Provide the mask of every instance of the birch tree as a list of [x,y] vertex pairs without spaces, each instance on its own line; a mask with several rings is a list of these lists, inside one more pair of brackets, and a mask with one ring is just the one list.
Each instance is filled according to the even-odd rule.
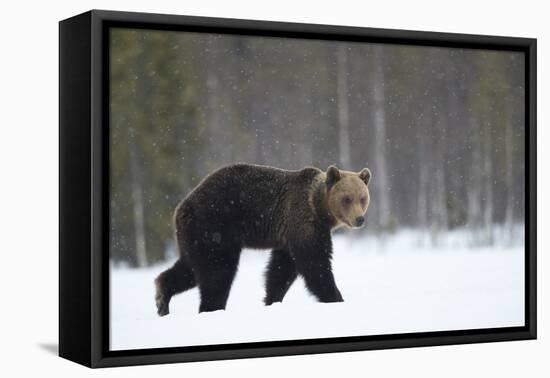
[[143,190],[140,178],[140,165],[138,161],[139,153],[136,140],[135,130],[130,126],[128,129],[128,144],[131,185],[131,190],[133,214],[134,233],[136,253],[136,262],[138,267],[145,267],[148,263],[146,248],[145,229],[145,221],[143,201]]
[[339,43],[337,50],[337,87],[338,109],[339,137],[339,154],[341,166],[345,169],[350,169],[351,162],[350,155],[350,150],[349,113],[348,86],[348,57],[347,46],[343,43]]
[[374,181],[377,196],[378,212],[379,218],[377,223],[383,228],[390,227],[390,210],[389,191],[388,168],[386,150],[386,145],[387,141],[386,132],[385,97],[384,68],[384,47],[381,45],[374,45],[372,49],[372,73],[373,113],[374,143],[375,157],[373,174],[376,178]]

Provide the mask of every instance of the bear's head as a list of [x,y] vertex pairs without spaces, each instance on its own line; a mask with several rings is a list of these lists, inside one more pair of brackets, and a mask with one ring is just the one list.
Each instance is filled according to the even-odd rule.
[[369,205],[370,197],[368,185],[371,177],[370,169],[364,168],[359,173],[340,170],[335,166],[330,166],[326,173],[326,179],[327,201],[328,208],[333,217],[337,220],[338,224],[342,224],[351,228],[361,227],[364,224],[366,211]]

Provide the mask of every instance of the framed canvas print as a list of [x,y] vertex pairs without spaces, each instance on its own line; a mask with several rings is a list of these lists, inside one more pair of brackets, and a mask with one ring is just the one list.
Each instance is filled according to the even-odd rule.
[[87,366],[97,367],[529,339],[536,338],[536,126],[536,40],[532,39],[101,11],[92,11],[60,22],[60,355]]

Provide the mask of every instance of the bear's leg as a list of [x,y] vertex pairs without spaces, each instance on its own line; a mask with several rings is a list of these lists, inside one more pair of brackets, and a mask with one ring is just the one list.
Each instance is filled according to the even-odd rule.
[[328,259],[325,261],[320,261],[316,263],[306,263],[301,265],[300,272],[304,279],[306,286],[311,293],[316,296],[319,301],[324,303],[337,302],[344,302],[341,294],[335,283],[334,277],[330,266],[330,262]]
[[172,296],[192,288],[196,286],[195,278],[192,270],[184,259],[180,258],[173,266],[159,275],[155,280],[156,292],[155,298],[157,307],[157,312],[159,316],[163,316],[169,314],[169,303]]
[[198,275],[199,277],[199,287],[201,300],[200,303],[199,312],[207,312],[225,309],[231,287],[237,271],[241,249],[240,248],[226,248],[220,249],[217,248],[202,254],[198,263],[199,269]]
[[307,289],[321,302],[327,303],[332,302],[343,302],[342,296],[336,285],[332,271],[331,263],[332,245],[329,232],[328,235],[318,234],[315,240],[305,242],[295,243],[291,250],[296,264],[296,268],[298,272],[304,279]]
[[296,268],[293,260],[289,252],[285,250],[272,250],[270,259],[266,273],[266,295],[263,302],[267,305],[270,305],[275,302],[281,302],[292,284],[295,280],[297,276]]

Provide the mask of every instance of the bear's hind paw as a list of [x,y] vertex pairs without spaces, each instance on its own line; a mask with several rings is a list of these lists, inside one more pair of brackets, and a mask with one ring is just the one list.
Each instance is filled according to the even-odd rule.
[[161,297],[160,297],[156,299],[157,313],[161,317],[169,314],[169,306],[167,302]]

